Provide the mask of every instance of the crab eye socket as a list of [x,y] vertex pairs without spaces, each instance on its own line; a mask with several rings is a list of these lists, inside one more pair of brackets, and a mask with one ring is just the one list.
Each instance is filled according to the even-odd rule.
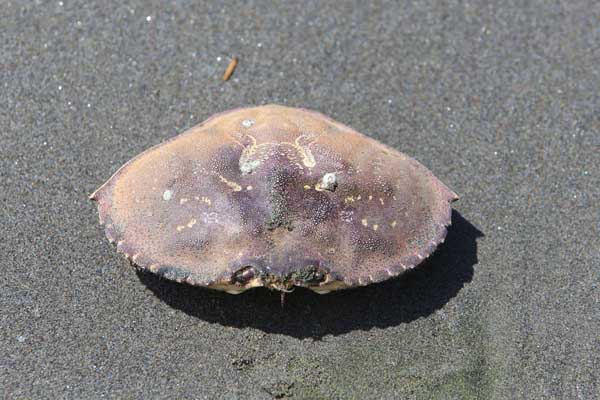
[[246,266],[239,270],[234,274],[232,278],[232,282],[237,284],[244,285],[248,283],[251,280],[255,278],[257,274],[255,269],[254,268],[250,266]]

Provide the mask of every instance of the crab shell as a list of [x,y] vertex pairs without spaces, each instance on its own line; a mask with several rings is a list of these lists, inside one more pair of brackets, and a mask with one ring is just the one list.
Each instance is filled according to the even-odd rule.
[[452,216],[449,203],[459,198],[416,160],[314,111],[272,105],[228,111],[214,116],[174,138],[147,150],[124,165],[89,198],[98,202],[99,215],[108,239],[138,267],[175,281],[238,293],[258,285],[287,292],[295,286],[303,286],[320,293],[378,282],[397,276],[419,264],[444,240]]

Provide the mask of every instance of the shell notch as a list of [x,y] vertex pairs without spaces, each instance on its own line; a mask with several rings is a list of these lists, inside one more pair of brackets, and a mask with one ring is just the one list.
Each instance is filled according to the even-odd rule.
[[254,287],[263,286],[267,288],[287,292],[291,292],[296,287],[304,287],[308,288],[315,287],[320,287],[321,291],[326,290],[324,283],[331,280],[329,276],[329,272],[322,269],[315,265],[306,265],[305,267],[293,270],[285,275],[276,275],[266,271],[250,266],[245,266],[241,268],[232,275],[230,281],[230,286],[222,285],[221,289],[231,293],[237,293]]
[[286,292],[299,285],[319,293],[365,285],[397,276],[414,267],[431,254],[444,239],[451,214],[450,203],[459,198],[420,163],[321,114],[307,110],[270,105],[229,111],[215,116],[182,134],[142,153],[124,165],[89,198],[98,202],[99,217],[109,240],[137,266],[176,281],[237,293],[256,287],[265,287]]

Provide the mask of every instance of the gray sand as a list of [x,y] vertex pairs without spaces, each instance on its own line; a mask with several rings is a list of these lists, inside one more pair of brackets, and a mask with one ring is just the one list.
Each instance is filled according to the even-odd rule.
[[[599,398],[600,332],[600,1],[475,1],[344,3],[287,2],[281,9],[257,0],[236,5],[149,1],[117,2],[1,1],[0,5],[0,228],[4,237],[0,242],[0,398],[331,398],[335,399],[400,398],[541,398],[590,399]],[[316,109],[418,159],[460,195],[447,241],[427,263],[402,279],[356,290],[321,296],[297,289],[281,311],[278,293],[261,290],[234,296],[186,287],[135,272],[106,240],[88,195],[129,158],[222,110],[268,102]],[[222,73],[233,55],[241,60],[230,82],[221,82]]]

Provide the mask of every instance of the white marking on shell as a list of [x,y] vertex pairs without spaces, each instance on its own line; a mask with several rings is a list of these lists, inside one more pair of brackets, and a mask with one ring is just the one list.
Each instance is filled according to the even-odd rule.
[[248,174],[252,172],[257,168],[260,166],[261,162],[260,160],[246,160],[248,161],[241,162],[240,165],[240,171],[244,174]]
[[316,141],[316,135],[313,133],[306,133],[296,138],[294,143],[285,142],[285,144],[290,145],[295,148],[298,154],[302,159],[302,163],[305,167],[312,168],[316,165],[315,160],[310,149],[310,145]]
[[172,198],[173,194],[173,191],[168,189],[164,191],[163,196],[162,196],[164,201],[168,201]]
[[343,222],[351,222],[353,218],[353,213],[355,213],[351,210],[343,210],[340,212],[340,216]]
[[219,223],[218,218],[218,214],[215,212],[209,212],[211,213],[204,212],[203,215],[203,219],[204,223],[209,224],[214,224]]
[[243,120],[241,124],[243,127],[248,128],[252,127],[255,123],[255,121],[251,119],[245,119],[247,120]]
[[121,246],[124,242],[124,240],[120,240],[117,244],[117,246]]
[[390,277],[395,275],[388,269],[385,269],[385,271]]
[[131,259],[134,263],[136,260],[140,255],[140,253],[137,253],[135,254],[131,257]]
[[242,189],[242,187],[236,182],[230,181],[221,175],[219,175],[220,180],[233,190],[235,192],[241,191]]

